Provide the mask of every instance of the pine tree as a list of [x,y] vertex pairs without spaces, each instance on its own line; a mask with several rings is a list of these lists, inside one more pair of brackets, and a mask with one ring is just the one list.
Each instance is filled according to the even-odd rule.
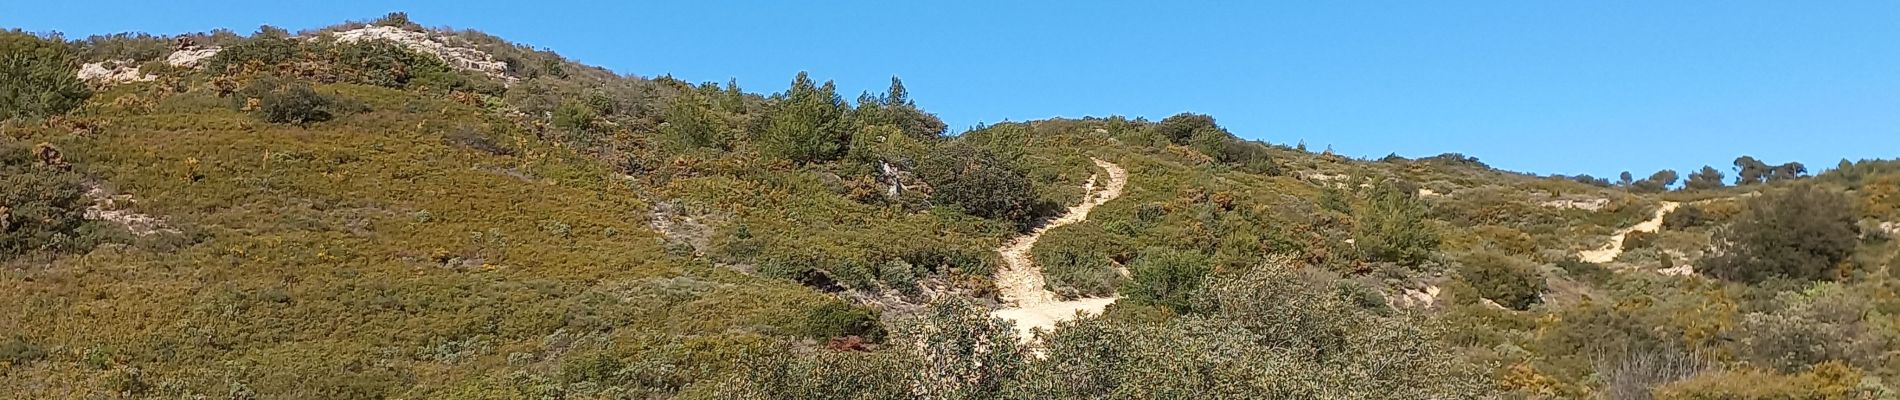
[[1772,168],[1768,177],[1768,181],[1780,181],[1791,180],[1806,176],[1808,172],[1804,165],[1798,162],[1790,162]]
[[1736,183],[1738,186],[1756,184],[1764,182],[1770,172],[1770,167],[1766,164],[1750,156],[1745,155],[1736,159],[1733,163],[1737,172]]
[[1661,192],[1667,190],[1668,187],[1674,185],[1679,179],[1679,175],[1675,170],[1665,169],[1657,172],[1642,181],[1635,182],[1634,187],[1639,190],[1650,192]]
[[1691,174],[1685,184],[1685,189],[1696,190],[1704,190],[1721,188],[1725,186],[1724,178],[1724,174],[1711,166],[1705,166],[1699,170]]
[[1375,191],[1365,205],[1358,213],[1355,235],[1356,245],[1368,260],[1387,261],[1408,265],[1418,265],[1429,258],[1440,244],[1440,239],[1425,221],[1429,218],[1429,209],[1416,197],[1417,189],[1408,183],[1389,182]]
[[726,84],[720,98],[719,108],[727,112],[743,114],[747,112],[745,105],[746,96],[737,82],[736,78],[731,78]]
[[894,75],[891,79],[891,83],[887,93],[883,100],[883,104],[890,105],[914,106],[914,103],[909,99],[908,92],[900,78]]
[[834,83],[827,82],[821,86],[814,83],[805,72],[800,72],[787,92],[780,95],[774,110],[768,118],[763,134],[768,153],[802,164],[821,162],[836,159],[844,153],[849,131],[845,114],[846,106],[836,93]]

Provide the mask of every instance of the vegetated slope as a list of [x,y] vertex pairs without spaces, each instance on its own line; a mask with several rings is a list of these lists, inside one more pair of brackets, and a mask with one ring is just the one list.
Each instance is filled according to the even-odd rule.
[[[1182,114],[1159,121],[1113,117],[997,124],[952,136],[894,80],[890,90],[847,101],[830,85],[799,74],[785,90],[764,95],[725,85],[618,75],[472,31],[428,30],[396,15],[292,34],[267,26],[254,35],[113,36],[68,43],[8,32],[0,51],[24,55],[21,106],[0,128],[0,251],[0,312],[1,391],[27,396],[418,398],[526,397],[855,398],[1351,397],[1388,398],[1723,396],[1743,381],[1787,397],[1880,394],[1893,369],[1893,236],[1900,172],[1891,162],[1848,163],[1812,179],[1799,168],[1737,159],[1745,188],[1722,188],[1720,173],[1697,172],[1694,190],[1663,193],[1674,172],[1623,186],[1588,177],[1543,177],[1497,171],[1466,155],[1360,160],[1236,138],[1205,115]],[[1101,314],[1066,322],[1033,344],[990,314],[1026,292],[1061,300],[1116,298]],[[1016,288],[999,270],[1017,270],[994,250],[1051,219],[1026,250],[1043,283]],[[111,61],[137,80],[74,85],[82,64]],[[1125,169],[1126,184],[1112,202],[1087,189],[1089,177]],[[1576,258],[1620,233],[1619,254],[1601,265]],[[399,40],[339,41],[342,32],[394,36]],[[1085,219],[1060,212],[1068,204],[1094,204]],[[1657,274],[1693,262],[1697,275]]]
[[648,209],[612,171],[572,151],[502,135],[469,137],[509,148],[508,156],[450,144],[453,135],[512,129],[468,106],[381,88],[331,84],[317,89],[363,102],[370,111],[303,128],[260,123],[221,106],[223,100],[205,92],[174,95],[138,115],[101,110],[99,131],[75,135],[56,128],[8,129],[10,142],[50,141],[110,193],[132,195],[136,211],[162,216],[179,233],[162,233],[37,263],[19,264],[5,272],[2,330],[45,358],[11,367],[6,391],[29,397],[54,397],[90,391],[155,393],[160,385],[325,397],[375,397],[401,387],[419,387],[418,394],[515,383],[499,366],[558,372],[565,360],[624,351],[631,345],[688,350],[689,342],[752,341],[762,335],[799,335],[808,327],[786,317],[840,302],[785,281],[752,277],[666,254],[658,237],[639,222]]

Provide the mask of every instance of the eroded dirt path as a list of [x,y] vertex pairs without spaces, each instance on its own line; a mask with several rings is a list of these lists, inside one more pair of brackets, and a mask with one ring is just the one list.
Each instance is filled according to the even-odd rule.
[[1077,312],[1097,315],[1109,304],[1113,303],[1119,297],[1089,298],[1058,302],[1055,294],[1045,289],[1045,281],[1040,268],[1033,263],[1030,253],[1038,239],[1049,230],[1066,225],[1084,221],[1093,208],[1120,196],[1126,184],[1127,172],[1118,165],[1096,158],[1091,158],[1096,165],[1107,172],[1108,178],[1098,192],[1097,183],[1100,175],[1091,176],[1085,186],[1086,195],[1081,203],[1071,207],[1062,215],[1027,234],[1011,240],[997,250],[1008,265],[995,275],[1000,297],[1013,306],[992,312],[992,316],[1014,321],[1020,337],[1026,340],[1032,337],[1034,329],[1052,330],[1057,322],[1075,318]]
[[1664,201],[1654,213],[1651,219],[1618,231],[1610,237],[1608,242],[1604,247],[1594,250],[1585,250],[1578,253],[1580,261],[1595,263],[1607,263],[1616,259],[1623,251],[1623,241],[1630,232],[1656,232],[1661,228],[1664,216],[1678,208],[1681,203]]

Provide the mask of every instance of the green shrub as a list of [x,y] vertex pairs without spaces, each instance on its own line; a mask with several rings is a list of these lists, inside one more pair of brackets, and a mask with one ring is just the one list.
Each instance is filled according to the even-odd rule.
[[167,37],[141,33],[116,33],[104,35],[93,35],[77,42],[79,49],[78,56],[84,61],[126,60],[141,61],[160,60],[176,48],[175,43]]
[[897,399],[914,398],[914,377],[905,373],[919,369],[914,358],[905,354],[828,351],[806,351],[788,347],[777,349],[769,356],[755,357],[742,361],[740,371],[727,379],[712,380],[682,392],[679,399]]
[[1760,282],[1777,277],[1812,280],[1827,280],[1841,276],[1836,266],[1851,255],[1858,241],[1853,204],[1841,193],[1807,184],[1799,184],[1785,191],[1768,193],[1748,201],[1742,213],[1724,230],[1717,234],[1718,249],[1704,269],[1710,276],[1745,282]]
[[1165,118],[1151,128],[1163,137],[1175,144],[1188,144],[1198,136],[1204,136],[1218,133],[1225,134],[1224,130],[1219,127],[1211,116],[1200,114],[1182,113]]
[[1733,370],[1716,370],[1703,373],[1691,378],[1661,386],[1654,390],[1655,400],[1733,400],[1756,399],[1798,399],[1839,400],[1876,398],[1877,393],[1862,385],[1863,371],[1837,363],[1819,364],[1806,373],[1787,375],[1753,369]]
[[669,144],[684,149],[696,148],[729,149],[731,144],[720,117],[714,112],[712,103],[706,98],[691,90],[683,93],[665,108],[664,123],[660,128],[660,134],[668,140]]
[[1663,223],[1663,227],[1670,230],[1681,230],[1705,225],[1713,221],[1713,217],[1701,207],[1694,205],[1683,205],[1664,216]]
[[1614,276],[1614,272],[1599,264],[1582,261],[1574,257],[1570,257],[1556,262],[1556,266],[1573,279],[1595,285],[1602,285],[1606,283]]
[[1035,217],[1036,196],[1026,175],[1006,165],[987,149],[961,142],[952,142],[927,155],[918,165],[917,172],[931,187],[932,200],[940,204],[957,206],[970,215],[1013,222],[1025,228]]
[[1467,255],[1460,260],[1459,275],[1483,296],[1509,308],[1521,310],[1541,301],[1540,295],[1545,289],[1545,280],[1537,266],[1525,260],[1502,254],[1485,251]]
[[318,93],[307,85],[295,84],[266,93],[260,98],[255,113],[266,122],[299,125],[330,120],[334,116],[332,112],[335,101],[329,97]]
[[225,47],[216,54],[204,61],[205,71],[215,74],[235,74],[243,72],[269,72],[272,68],[289,63],[301,57],[303,52],[299,41],[295,39],[268,37],[251,38],[237,45]]
[[1416,196],[1416,190],[1408,190],[1401,185],[1389,183],[1374,191],[1366,205],[1359,210],[1354,242],[1366,259],[1377,261],[1384,261],[1416,266],[1428,259],[1440,244],[1439,236],[1426,225],[1428,210]]
[[386,26],[400,28],[407,30],[420,31],[423,29],[421,25],[411,21],[407,13],[398,11],[388,13],[384,16],[372,22],[373,25],[380,26]]
[[1657,234],[1655,232],[1641,231],[1632,231],[1625,234],[1622,243],[1622,250],[1627,251],[1649,248],[1655,244]]
[[449,144],[468,148],[499,156],[511,156],[516,154],[515,149],[500,143],[476,127],[463,125],[444,135],[444,142]]
[[1218,158],[1224,162],[1236,166],[1240,171],[1268,176],[1279,176],[1285,174],[1280,165],[1269,156],[1268,147],[1264,142],[1240,140],[1234,138],[1230,138],[1223,143],[1222,153]]
[[860,336],[872,341],[882,340],[885,331],[873,311],[839,301],[825,303],[809,310],[806,314],[803,335],[807,337],[822,339],[845,336]]
[[438,57],[415,52],[400,44],[386,40],[369,40],[349,43],[336,43],[327,48],[328,52],[325,57],[334,61],[342,81],[394,88],[425,86],[441,89],[449,89],[465,85],[460,76]]
[[1152,248],[1144,251],[1130,266],[1131,279],[1122,290],[1124,300],[1136,304],[1162,306],[1183,313],[1190,310],[1190,295],[1204,283],[1212,270],[1209,260],[1203,255],[1193,252],[1159,248]]
[[[1097,224],[1090,223],[1074,225],[1046,233],[1032,250],[1035,262],[1042,270],[1049,289],[1065,298],[1105,296],[1111,295],[1124,279],[1116,268],[1116,259],[1125,259],[1128,245],[1109,233],[1109,228],[1117,225],[1113,222],[1107,227]],[[1123,221],[1115,221],[1122,226],[1129,226]]]
[[[1036,361],[1013,385],[1024,398],[1092,399],[1115,398],[1307,399],[1312,398],[1391,399],[1490,398],[1474,367],[1456,358],[1431,334],[1435,329],[1425,322],[1361,307],[1332,289],[1338,284],[1321,277],[1294,272],[1308,267],[1270,260],[1237,276],[1212,279],[1193,295],[1194,313],[1139,322],[1113,318],[1083,319],[1044,338],[1044,358]],[[1126,316],[1124,305],[1118,303],[1110,312]]]
[[0,143],[0,190],[0,261],[35,252],[81,250],[90,247],[85,232],[90,223],[83,218],[84,212],[90,202],[85,198],[81,175],[62,168],[43,165],[33,153],[32,148],[21,143]]
[[890,126],[909,139],[921,141],[934,141],[941,138],[948,126],[935,116],[918,108],[910,98],[907,90],[898,77],[893,76],[889,88],[886,93],[880,96],[871,96],[868,92],[859,98],[858,107],[852,114],[859,126]]
[[16,30],[0,32],[0,121],[17,118],[39,118],[63,114],[81,104],[91,96],[91,91],[77,77],[79,64],[72,47],[58,37],[44,38]]
[[0,363],[9,364],[16,366],[22,365],[43,358],[46,354],[40,347],[17,337],[10,337],[0,343]]
[[568,143],[583,145],[589,145],[601,136],[600,113],[596,108],[585,103],[577,101],[568,101],[563,103],[553,112],[552,125],[564,134]]

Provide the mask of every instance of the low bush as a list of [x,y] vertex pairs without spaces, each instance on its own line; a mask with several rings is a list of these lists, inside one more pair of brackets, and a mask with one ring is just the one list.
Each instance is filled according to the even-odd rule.
[[1125,299],[1134,304],[1164,306],[1182,314],[1190,310],[1191,294],[1204,283],[1212,270],[1209,260],[1203,255],[1194,252],[1157,248],[1152,248],[1144,251],[1130,267],[1132,277],[1122,290]]
[[1858,241],[1854,206],[1843,193],[1807,184],[1798,184],[1784,191],[1771,192],[1747,201],[1743,210],[1726,229],[1718,233],[1716,243],[1722,244],[1704,270],[1712,276],[1736,281],[1759,282],[1778,277],[1811,280],[1833,279],[1841,275],[1837,266],[1851,255]]
[[1663,223],[1663,228],[1671,230],[1680,230],[1702,226],[1713,222],[1713,217],[1701,207],[1694,205],[1684,205],[1671,212],[1664,216]]
[[0,342],[0,363],[15,365],[22,365],[45,357],[46,353],[42,348],[17,337],[10,337]]
[[500,143],[479,129],[471,126],[461,126],[444,135],[444,142],[449,144],[472,149],[499,156],[511,156],[517,154],[514,149]]
[[1657,234],[1653,232],[1641,231],[1633,231],[1625,234],[1622,243],[1622,250],[1627,251],[1649,248],[1655,245]]
[[1127,244],[1100,224],[1084,223],[1050,231],[1044,235],[1032,251],[1035,263],[1042,268],[1049,289],[1064,298],[1104,296],[1111,295],[1124,279],[1117,270],[1116,259],[1127,260]]
[[331,120],[340,107],[335,99],[317,92],[309,86],[300,82],[293,82],[270,76],[259,76],[237,91],[231,99],[234,107],[253,113],[258,119],[272,123],[302,125]]
[[1787,375],[1753,369],[1711,371],[1677,382],[1661,386],[1653,391],[1656,400],[1718,400],[1741,399],[1849,399],[1875,398],[1879,394],[1870,388],[1861,385],[1864,372],[1839,363],[1819,364],[1808,372]]
[[1355,234],[1356,244],[1365,258],[1374,261],[1384,261],[1416,266],[1427,260],[1440,244],[1440,238],[1426,223],[1428,211],[1422,202],[1417,198],[1415,189],[1409,190],[1399,185],[1389,183],[1374,192],[1366,205],[1358,210]]
[[334,116],[332,112],[333,99],[318,93],[306,85],[292,85],[282,90],[269,93],[260,98],[256,111],[260,118],[268,122],[299,125],[330,120]]
[[1480,295],[1508,308],[1522,310],[1541,301],[1541,295],[1545,288],[1545,280],[1537,266],[1525,260],[1502,254],[1485,251],[1467,255],[1460,260],[1459,275],[1476,289]]
[[91,246],[91,241],[86,232],[92,224],[83,218],[85,210],[90,203],[86,198],[81,175],[59,166],[45,164],[33,151],[33,147],[20,143],[0,142],[0,188],[0,261],[37,252],[58,252],[82,250]]
[[879,322],[876,314],[870,310],[842,302],[829,302],[811,309],[806,315],[803,336],[819,339],[848,336],[858,336],[873,341],[881,341],[886,331]]
[[1574,257],[1571,257],[1557,261],[1555,265],[1573,279],[1595,285],[1603,285],[1614,277],[1614,272],[1600,264],[1582,261]]
[[920,162],[917,171],[932,187],[932,199],[939,204],[957,206],[970,215],[1013,222],[1025,228],[1036,218],[1036,196],[1026,175],[1002,162],[992,153],[984,148],[955,141],[941,147]]

